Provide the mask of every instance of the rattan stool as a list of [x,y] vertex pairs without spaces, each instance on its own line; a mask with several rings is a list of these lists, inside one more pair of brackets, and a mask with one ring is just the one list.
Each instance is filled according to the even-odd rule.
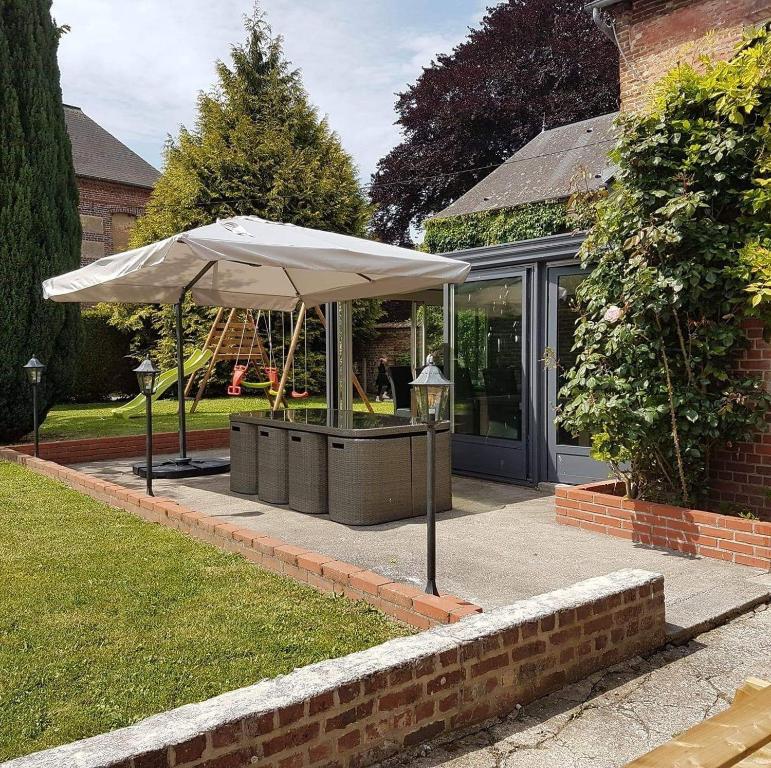
[[230,460],[231,464],[230,485],[230,490],[235,493],[253,495],[257,493],[258,483],[258,425],[240,422],[231,422],[230,437]]
[[258,426],[258,451],[259,455],[258,470],[258,499],[270,504],[288,504],[288,484],[287,480],[288,470],[287,455],[288,431],[284,429]]
[[306,432],[290,431],[288,447],[288,492],[289,506],[294,510],[309,514],[325,514],[328,508],[327,501],[327,435]]

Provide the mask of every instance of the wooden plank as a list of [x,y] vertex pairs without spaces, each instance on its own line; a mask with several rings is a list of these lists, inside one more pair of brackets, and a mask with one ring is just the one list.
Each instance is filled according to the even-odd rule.
[[286,357],[284,363],[280,381],[278,388],[278,392],[272,405],[272,411],[274,412],[282,405],[284,398],[284,391],[287,384],[289,373],[291,369],[292,363],[302,328],[302,322],[305,316],[306,310],[305,304],[301,302],[292,336],[289,349]]
[[628,764],[626,768],[732,768],[738,765],[744,766],[742,762],[761,750],[766,750],[771,743],[771,686],[766,686],[752,693],[748,692],[728,709],[701,723],[644,756]]
[[[218,355],[222,342],[224,333],[220,338],[214,350],[208,366],[206,370],[190,410],[190,413],[194,413],[203,395],[214,367],[219,358]],[[229,314],[226,323],[226,329],[236,313],[236,309],[232,308]]]
[[757,692],[771,685],[771,682],[752,677],[746,679],[744,683],[736,690],[733,701],[733,704],[741,703],[743,701],[749,696],[753,695]]

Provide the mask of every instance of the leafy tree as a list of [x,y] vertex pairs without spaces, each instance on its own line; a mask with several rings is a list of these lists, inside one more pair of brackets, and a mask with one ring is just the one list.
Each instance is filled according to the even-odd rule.
[[614,46],[598,31],[583,8],[586,0],[509,0],[489,10],[479,26],[451,54],[439,56],[397,100],[396,109],[404,140],[380,161],[372,180],[371,199],[377,207],[371,228],[383,241],[406,245],[411,243],[410,230],[457,198],[542,130],[617,110],[619,93],[617,52]]
[[759,380],[736,370],[736,357],[747,346],[743,320],[755,314],[771,329],[771,162],[769,158],[771,115],[771,34],[761,30],[748,38],[730,62],[706,63],[704,73],[682,64],[663,80],[652,113],[625,118],[614,158],[620,169],[614,191],[599,207],[599,219],[582,248],[583,263],[595,267],[577,292],[581,314],[576,331],[577,362],[560,394],[566,403],[560,419],[570,431],[592,433],[596,457],[609,461],[631,496],[688,505],[709,500],[710,459],[715,450],[729,442],[745,440],[762,427],[771,399]]
[[31,397],[22,366],[33,353],[48,366],[40,392],[42,413],[68,393],[79,341],[79,306],[43,301],[41,280],[78,267],[80,250],[80,227],[77,190],[61,96],[57,51],[60,32],[50,16],[51,0],[5,0],[0,6],[0,285],[2,289],[0,319],[0,441],[14,441],[32,428]]
[[[264,218],[353,235],[364,235],[369,209],[358,183],[354,165],[337,137],[309,102],[299,74],[284,58],[280,39],[273,36],[259,11],[246,21],[247,41],[231,48],[232,65],[217,61],[218,86],[210,92],[200,94],[195,128],[182,128],[177,139],[166,143],[164,170],[156,185],[144,215],[137,223],[132,234],[132,246],[139,246],[221,218],[239,215],[256,215]],[[174,360],[173,322],[171,307],[121,306],[114,310],[113,323],[137,333],[135,347],[146,349],[155,345],[161,363],[168,365]],[[216,310],[186,306],[186,338],[197,344],[205,334]],[[317,346],[323,334],[313,318],[309,318],[309,335]],[[357,312],[358,319],[370,318],[374,311],[370,303],[364,303]]]

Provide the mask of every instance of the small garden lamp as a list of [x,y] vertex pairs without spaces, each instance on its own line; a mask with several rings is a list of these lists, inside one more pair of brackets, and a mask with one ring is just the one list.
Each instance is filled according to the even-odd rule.
[[43,373],[46,366],[42,363],[34,355],[23,367],[27,375],[33,391],[33,418],[34,440],[34,456],[39,457],[39,432],[38,401],[37,392],[38,386],[42,381]]
[[153,443],[152,426],[152,396],[155,390],[156,382],[159,371],[148,357],[134,370],[138,381],[141,394],[145,394],[146,404],[146,485],[148,495],[153,497],[152,482],[152,463]]
[[449,394],[452,383],[444,377],[437,365],[427,364],[416,378],[410,385],[415,393],[418,420],[427,426],[427,579],[425,591],[430,594],[439,595],[436,585],[436,529],[435,506],[435,441],[436,423],[446,419],[449,402]]

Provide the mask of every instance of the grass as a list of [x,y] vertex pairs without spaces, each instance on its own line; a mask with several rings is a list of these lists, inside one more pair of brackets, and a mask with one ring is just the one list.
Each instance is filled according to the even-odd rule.
[[[90,403],[86,404],[67,404],[55,406],[48,414],[41,427],[41,440],[57,440],[139,434],[145,434],[145,421],[143,417],[124,419],[112,416],[111,411],[118,403]],[[270,408],[267,399],[259,397],[227,397],[201,400],[195,413],[188,415],[187,423],[189,429],[208,429],[228,426],[228,418],[231,413]],[[173,400],[160,400],[153,405],[153,418],[154,430],[158,432],[171,432],[177,430],[177,402]],[[326,404],[323,397],[310,397],[304,400],[289,401],[289,408],[324,408]],[[373,398],[372,407],[379,413],[393,414],[393,402],[376,403]],[[353,405],[356,410],[365,410],[364,402],[356,400]]]
[[363,649],[409,632],[365,604],[323,594],[253,566],[239,556],[224,553],[177,532],[142,521],[11,463],[0,464],[0,761],[123,726],[173,707],[204,699],[313,662]]

